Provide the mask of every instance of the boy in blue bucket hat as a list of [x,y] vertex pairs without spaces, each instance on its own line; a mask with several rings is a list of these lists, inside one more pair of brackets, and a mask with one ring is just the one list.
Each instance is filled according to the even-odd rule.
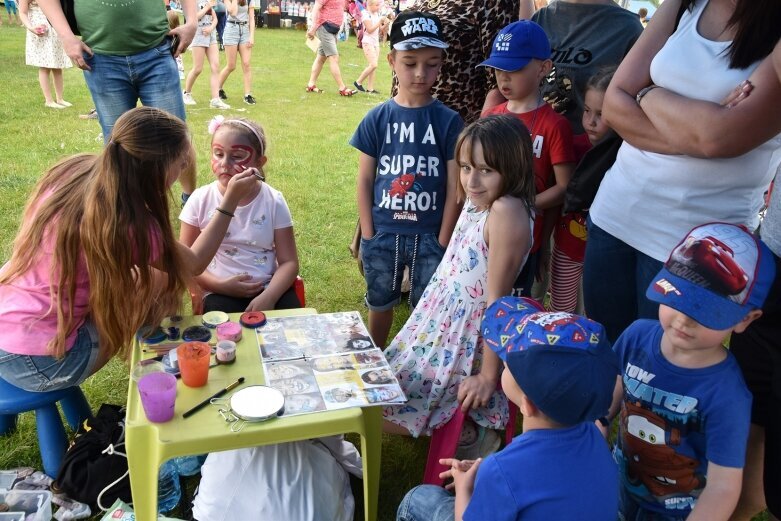
[[646,297],[660,304],[658,320],[636,320],[616,341],[615,350],[619,357],[622,371],[610,417],[620,415],[618,440],[613,456],[619,464],[622,481],[620,501],[621,520],[675,521],[687,519],[728,520],[740,496],[751,409],[751,399],[734,356],[723,346],[733,331],[739,333],[762,314],[761,309],[775,276],[774,258],[769,249],[743,227],[725,223],[710,223],[695,228],[675,247],[666,263],[647,290]]
[[453,479],[454,496],[441,487],[422,485],[413,489],[406,495],[397,512],[397,521],[419,521],[523,519],[536,520],[577,519],[583,521],[615,520],[618,507],[618,473],[607,446],[595,422],[606,414],[610,406],[619,368],[617,359],[600,324],[574,314],[545,312],[534,300],[503,296],[486,309],[482,325],[483,341],[503,360],[502,387],[508,398],[519,407],[524,417],[523,432],[501,451],[486,458],[473,461],[445,459],[439,462],[452,468],[440,476]]

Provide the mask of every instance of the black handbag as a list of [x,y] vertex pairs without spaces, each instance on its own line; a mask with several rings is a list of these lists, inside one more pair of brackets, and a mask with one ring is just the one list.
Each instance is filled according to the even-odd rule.
[[341,26],[328,21],[327,21],[322,24],[323,28],[328,32],[335,35],[339,33]]
[[106,510],[118,498],[127,503],[132,502],[127,458],[124,449],[125,413],[123,408],[117,405],[103,404],[95,417],[85,420],[77,431],[75,439],[64,456],[52,489],[58,492],[64,492],[72,499],[88,504],[94,513],[99,508]]
[[614,163],[619,149],[624,141],[615,132],[611,133],[588,150],[576,167],[566,190],[563,209],[564,213],[576,212],[588,210],[593,202],[604,175]]
[[74,35],[80,35],[75,17],[74,0],[60,0],[61,7],[69,26],[72,31]]

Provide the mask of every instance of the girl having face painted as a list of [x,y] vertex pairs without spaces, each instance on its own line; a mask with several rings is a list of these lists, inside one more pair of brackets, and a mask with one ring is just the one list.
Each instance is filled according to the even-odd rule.
[[208,124],[212,138],[210,162],[216,181],[194,191],[180,215],[181,225],[180,240],[186,244],[191,244],[220,209],[220,204],[230,179],[237,174],[249,171],[257,177],[256,187],[239,203],[221,246],[204,273],[194,279],[204,291],[204,312],[212,311],[237,312],[295,308],[301,306],[292,288],[299,266],[291,215],[283,195],[266,183],[263,168],[267,161],[265,132],[259,124],[246,119],[226,119],[218,115]]

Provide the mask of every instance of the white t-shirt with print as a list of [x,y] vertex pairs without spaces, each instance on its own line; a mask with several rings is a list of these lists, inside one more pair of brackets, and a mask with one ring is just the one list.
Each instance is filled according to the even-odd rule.
[[[252,277],[252,282],[258,281],[268,283],[277,267],[274,243],[274,230],[292,227],[292,218],[287,204],[282,193],[263,182],[260,192],[253,201],[246,205],[237,208],[217,253],[208,266],[207,271],[217,277],[227,277],[248,272]],[[216,181],[194,191],[185,205],[179,217],[181,221],[203,230],[223,201]]]

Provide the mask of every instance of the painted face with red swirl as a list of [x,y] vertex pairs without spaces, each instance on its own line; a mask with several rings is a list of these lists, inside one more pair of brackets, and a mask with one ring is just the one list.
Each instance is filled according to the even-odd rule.
[[230,128],[220,128],[213,136],[211,147],[211,168],[222,188],[226,187],[231,177],[249,168],[256,168],[261,169],[265,160],[265,156],[259,156],[246,133]]

